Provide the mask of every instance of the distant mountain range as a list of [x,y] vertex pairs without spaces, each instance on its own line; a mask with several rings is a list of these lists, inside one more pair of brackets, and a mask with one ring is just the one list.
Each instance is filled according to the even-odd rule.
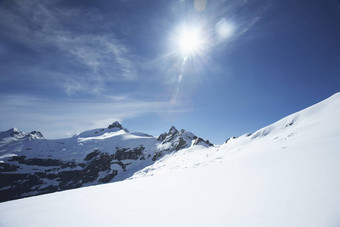
[[0,202],[31,196],[86,186],[123,180],[130,177],[136,172],[150,165],[167,154],[186,148],[197,146],[209,147],[214,145],[207,140],[197,137],[193,133],[171,127],[169,131],[157,137],[138,132],[131,133],[117,121],[105,128],[101,128],[83,132],[70,138],[51,140],[45,139],[41,132],[35,131],[28,133],[23,132],[15,128],[0,133]]
[[[23,133],[15,128],[1,133],[0,146],[1,157],[0,188],[1,201],[8,200],[57,191],[65,191],[0,203],[0,226],[134,226],[253,226],[257,227],[270,226],[316,226],[339,226],[340,194],[340,92],[325,100],[284,118],[253,133],[231,138],[221,145],[213,145],[189,132],[171,127],[168,132],[155,137],[142,133],[131,133],[116,121],[108,127],[84,132],[71,138],[56,140],[45,140],[40,132]],[[120,181],[108,184],[101,183]],[[92,187],[82,186],[97,185]]]

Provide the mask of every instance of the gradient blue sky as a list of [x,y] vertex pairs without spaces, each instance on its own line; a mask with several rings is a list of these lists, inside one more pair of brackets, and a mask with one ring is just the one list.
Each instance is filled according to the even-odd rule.
[[[84,130],[106,126],[117,119],[131,131],[141,131],[156,135],[168,130],[171,125],[188,130],[217,144],[223,143],[227,138],[254,131],[290,114],[323,100],[340,90],[340,2],[336,0],[260,0],[196,1],[196,6],[203,3],[205,7],[195,8],[195,1],[177,0],[119,0],[111,1],[53,0],[49,1],[33,0],[1,0],[0,5],[0,131],[15,127],[25,131],[39,130],[48,138],[67,137]],[[176,42],[178,28],[183,25],[200,27],[208,41],[199,53],[189,57],[183,65],[183,56],[178,49]],[[218,29],[221,24],[233,27],[233,32],[227,36],[221,36]]]

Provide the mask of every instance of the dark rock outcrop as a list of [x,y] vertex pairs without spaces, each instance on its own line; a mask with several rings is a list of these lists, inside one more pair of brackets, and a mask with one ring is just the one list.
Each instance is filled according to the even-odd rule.
[[117,129],[124,130],[126,132],[130,132],[125,128],[117,121],[116,121],[114,122],[108,126],[108,129]]
[[178,150],[190,147],[192,145],[197,145],[212,146],[214,145],[209,142],[209,140],[204,140],[201,138],[199,138],[190,132],[188,132],[182,129],[178,131],[174,126],[172,126],[167,133],[162,133],[162,134],[158,136],[157,141],[161,141],[159,148],[155,153],[152,159],[154,161],[164,156],[165,155]]
[[225,143],[229,143],[227,142],[231,140],[231,139],[235,139],[237,137],[233,136],[229,138],[225,141]]
[[122,125],[117,121],[114,122],[108,126],[109,129],[118,128],[119,129],[123,129]]
[[193,144],[194,145],[202,145],[207,146],[211,147],[209,146],[214,146],[209,140],[205,140],[200,137],[196,138]]
[[[77,188],[86,185],[110,182],[120,171],[125,171],[127,166],[133,161],[139,159],[145,160],[145,156],[143,152],[145,148],[142,144],[138,147],[132,148],[121,148],[117,147],[115,152],[111,154],[98,150],[88,153],[81,162],[71,161],[64,161],[56,159],[28,158],[25,156],[15,156],[7,160],[7,163],[0,163],[0,202],[21,198],[29,196],[42,194],[69,189]],[[32,169],[26,172],[14,173],[19,169],[23,167],[27,168],[30,166],[39,166],[36,170]],[[117,164],[120,168],[112,168],[112,164]],[[54,181],[48,186],[46,182]],[[132,160],[129,163],[123,162],[127,160]]]

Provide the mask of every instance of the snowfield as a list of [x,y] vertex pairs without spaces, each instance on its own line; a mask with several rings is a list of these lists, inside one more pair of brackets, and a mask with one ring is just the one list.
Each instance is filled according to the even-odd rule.
[[[147,167],[137,172],[128,180],[96,186],[87,187],[0,203],[0,226],[158,226],[235,226],[284,227],[291,226],[340,227],[340,92],[331,97],[313,106],[291,115],[253,133],[230,139],[223,145],[211,147],[196,145],[169,154]],[[103,137],[110,136],[103,133]]]

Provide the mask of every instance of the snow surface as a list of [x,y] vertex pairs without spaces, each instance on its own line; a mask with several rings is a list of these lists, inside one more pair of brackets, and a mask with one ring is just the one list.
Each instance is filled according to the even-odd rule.
[[128,180],[114,183],[71,190],[6,202],[0,204],[0,226],[204,226],[285,226],[313,226],[317,227],[332,226],[340,226],[340,92],[328,99],[311,107],[282,119],[275,123],[259,130],[251,135],[247,134],[216,147],[193,146],[168,155],[135,174]]

